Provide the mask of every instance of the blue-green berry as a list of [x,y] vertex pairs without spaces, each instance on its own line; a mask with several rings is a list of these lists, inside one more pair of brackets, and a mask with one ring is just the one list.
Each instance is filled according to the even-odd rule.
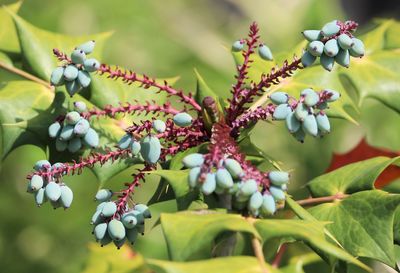
[[307,48],[308,52],[314,56],[317,56],[315,57],[321,56],[324,50],[324,44],[320,41],[313,41],[309,43]]
[[304,143],[305,137],[305,133],[300,127],[300,129],[293,133],[292,134],[293,137],[298,141],[302,143]]
[[81,118],[80,114],[79,113],[75,111],[70,111],[72,112],[68,112],[65,117],[65,122],[70,125],[75,125]]
[[77,64],[83,64],[86,58],[86,55],[84,51],[80,49],[75,49],[71,54],[71,59],[72,63]]
[[309,108],[303,103],[298,103],[296,107],[294,112],[295,116],[299,121],[303,121],[305,118],[309,113]]
[[35,201],[38,207],[40,207],[43,203],[47,201],[47,198],[45,194],[45,188],[40,188],[35,194]]
[[139,211],[144,217],[145,218],[151,218],[151,212],[148,206],[147,206],[143,204],[137,204],[134,206],[134,210]]
[[242,168],[239,162],[234,159],[226,158],[223,163],[225,168],[226,168],[234,179],[237,179],[243,176],[244,173]]
[[195,167],[190,170],[188,177],[188,183],[190,188],[194,188],[196,187],[198,183],[201,170],[200,167]]
[[65,81],[64,78],[64,72],[65,68],[63,67],[58,67],[54,69],[50,77],[50,83],[55,86],[59,86],[63,85]]
[[69,187],[65,185],[61,185],[60,188],[61,192],[60,201],[63,207],[66,209],[70,207],[72,203],[73,199],[73,192]]
[[336,22],[336,20],[333,21],[328,23],[324,25],[322,29],[321,30],[321,34],[326,37],[328,37],[332,36],[336,34],[340,31],[340,27]]
[[128,241],[132,244],[134,244],[138,236],[138,230],[134,228],[135,229],[127,229],[126,232],[126,237]]
[[317,57],[312,55],[310,52],[306,51],[305,51],[302,56],[301,58],[301,62],[304,67],[308,67],[312,65],[315,61]]
[[165,132],[166,128],[166,125],[164,121],[160,120],[156,119],[158,120],[154,120],[152,123],[153,128],[157,133],[161,133]]
[[216,174],[216,178],[217,186],[223,189],[227,189],[232,187],[234,182],[233,181],[232,177],[228,170],[225,169],[225,168],[221,168],[217,170]]
[[269,190],[271,194],[273,197],[277,202],[282,201],[286,199],[284,191],[279,187],[277,187],[271,186]]
[[316,105],[319,101],[319,97],[318,93],[316,93],[313,89],[309,88],[306,89],[305,89],[301,92],[301,96],[305,97],[304,98],[304,104],[310,107],[312,107]]
[[344,67],[348,68],[350,64],[350,55],[349,50],[345,50],[341,49],[337,55],[335,57],[335,61],[340,65]]
[[337,55],[339,51],[339,47],[338,43],[336,39],[330,39],[332,40],[328,40],[325,44],[323,50],[326,55],[330,57],[333,57]]
[[253,179],[248,179],[250,180],[245,181],[241,187],[240,188],[238,192],[240,194],[246,196],[250,196],[258,190],[258,186],[257,182]]
[[86,42],[76,47],[78,49],[83,50],[85,54],[89,54],[93,52],[95,45],[95,41],[93,40]]
[[90,127],[90,125],[88,121],[86,119],[82,118],[75,124],[73,131],[75,135],[80,136],[84,136],[88,131]]
[[66,150],[68,146],[68,142],[60,139],[61,138],[57,138],[56,141],[55,145],[56,149],[58,152],[62,152]]
[[286,126],[288,129],[290,133],[293,133],[300,129],[301,124],[299,120],[296,117],[294,112],[291,112],[286,118]]
[[94,72],[100,69],[100,64],[96,59],[92,58],[88,59],[87,58],[84,62],[84,67],[87,72]]
[[73,103],[75,111],[77,111],[79,113],[85,112],[87,109],[86,103],[82,101],[76,101]]
[[113,219],[108,223],[108,227],[107,228],[109,236],[115,241],[117,241],[121,240],[125,238],[125,228],[121,221],[117,220],[118,219]]
[[117,206],[115,202],[111,201],[105,203],[101,211],[101,216],[106,217],[110,217],[114,215],[117,210]]
[[72,138],[68,143],[68,147],[67,147],[69,152],[74,153],[78,152],[82,147],[82,142],[80,138]]
[[292,111],[290,105],[285,103],[286,104],[281,104],[276,107],[273,114],[273,118],[277,120],[282,120],[286,119],[286,118]]
[[177,114],[173,116],[173,121],[177,126],[181,127],[185,127],[188,126],[192,124],[193,119],[189,114],[185,112],[182,112]]
[[62,128],[62,129],[59,136],[59,139],[63,141],[67,141],[71,139],[73,136],[74,128],[75,127],[71,125],[67,125]]
[[183,165],[187,168],[192,168],[201,166],[204,162],[204,155],[199,153],[193,153],[184,157],[182,161]]
[[346,50],[352,47],[354,43],[352,39],[346,34],[340,34],[338,38],[338,43],[341,48],[345,50]]
[[289,175],[287,172],[279,171],[272,171],[268,173],[268,177],[272,184],[278,186],[282,186],[280,185],[287,184],[289,181]]
[[305,132],[315,137],[318,135],[318,128],[315,116],[312,114],[310,114],[306,116],[302,124],[302,128],[304,131]]
[[365,48],[363,42],[359,39],[356,38],[352,38],[353,43],[354,43],[350,49],[349,50],[350,55],[354,57],[360,57],[364,56],[365,52]]
[[56,138],[60,132],[61,130],[61,124],[59,122],[55,122],[51,124],[48,129],[48,133],[51,138]]
[[330,132],[330,123],[328,118],[326,114],[321,112],[316,115],[316,119],[319,131],[323,134],[326,134]]
[[71,64],[66,67],[64,71],[64,77],[66,81],[71,81],[75,80],[78,76],[78,72],[79,72],[78,68],[74,65]]
[[97,133],[94,129],[90,128],[89,128],[87,133],[85,134],[83,138],[83,142],[89,147],[92,148],[96,148],[99,144],[99,137]]
[[273,60],[273,56],[271,51],[269,47],[264,44],[261,44],[258,49],[259,56],[263,59],[268,61],[272,61]]
[[255,211],[261,208],[261,207],[263,203],[263,197],[261,193],[262,192],[257,191],[251,195],[248,205],[249,210],[251,211]]
[[137,219],[134,215],[127,213],[122,216],[121,221],[125,227],[125,228],[130,229],[134,228],[135,227],[137,223]]
[[216,187],[216,177],[215,173],[207,173],[204,181],[202,185],[201,186],[201,190],[203,194],[208,195],[212,194],[215,191]]
[[302,33],[305,39],[311,42],[316,40],[320,40],[322,38],[321,31],[319,30],[306,30],[302,32]]
[[56,201],[60,198],[61,194],[61,190],[60,185],[54,182],[49,182],[45,188],[46,197],[51,201],[55,202]]
[[237,52],[239,52],[243,50],[244,46],[244,42],[242,40],[239,40],[235,41],[232,45],[232,51]]
[[30,184],[29,186],[32,191],[37,191],[43,187],[44,183],[44,181],[42,177],[38,175],[33,175],[30,180]]
[[340,93],[334,90],[330,89],[325,89],[325,91],[327,91],[330,96],[327,100],[327,102],[333,102],[339,99],[341,95],[340,94]]
[[273,215],[276,211],[276,205],[275,200],[272,195],[271,195],[267,193],[263,195],[263,202],[261,208],[262,212],[266,215]]
[[85,88],[89,86],[91,82],[91,78],[88,72],[86,71],[84,71],[80,70],[78,74],[78,78],[77,79],[82,87]]
[[82,87],[78,79],[71,81],[67,81],[65,84],[67,91],[71,97],[76,93],[82,89]]
[[95,226],[93,233],[94,235],[97,240],[102,240],[105,236],[107,233],[107,223],[101,223]]
[[136,141],[137,140],[132,140],[131,144],[130,145],[131,152],[133,156],[134,156],[138,155],[141,149],[141,147],[140,142]]
[[149,135],[149,136],[144,137],[141,142],[141,148],[140,152],[144,160],[149,163],[154,164],[159,160],[161,153],[161,145],[159,140],[157,137]]
[[276,105],[284,104],[288,102],[289,98],[289,96],[286,92],[282,92],[278,91],[273,93],[269,96],[270,100]]
[[320,62],[324,69],[326,69],[328,71],[332,71],[334,64],[334,58],[332,57],[327,56],[326,54],[322,54],[320,58]]
[[125,149],[129,148],[130,145],[132,141],[132,136],[130,134],[125,134],[119,141],[118,143],[118,147],[121,149]]
[[37,171],[46,171],[46,170],[51,168],[51,165],[49,161],[47,160],[40,160],[35,163],[34,168]]
[[113,192],[111,190],[107,189],[101,189],[96,193],[95,198],[95,200],[98,201],[102,202],[109,201],[111,198],[113,194]]

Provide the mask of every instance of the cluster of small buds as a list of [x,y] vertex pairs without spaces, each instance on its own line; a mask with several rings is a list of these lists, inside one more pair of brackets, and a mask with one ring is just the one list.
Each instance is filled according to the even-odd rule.
[[[269,47],[268,46],[264,44],[260,44],[258,47],[258,53],[261,59],[268,61],[272,61],[273,60],[273,56],[271,51]],[[245,45],[245,41],[243,40],[236,40],[232,45],[232,51],[235,52],[239,52],[243,50]]]
[[127,239],[132,244],[134,244],[140,232],[144,236],[145,225],[145,219],[151,218],[151,213],[148,207],[143,204],[137,204],[130,208],[126,204],[123,212],[119,212],[117,203],[111,200],[113,193],[110,189],[100,189],[96,195],[95,200],[101,202],[97,207],[95,212],[92,217],[91,224],[94,225],[93,233],[97,241],[103,246],[113,242],[119,250]]
[[56,139],[56,150],[60,152],[65,151],[67,148],[69,152],[74,153],[80,150],[84,144],[87,148],[96,148],[99,144],[99,137],[97,133],[94,129],[90,127],[90,122],[80,114],[86,111],[86,103],[79,101],[76,102],[74,102],[74,111],[68,112],[63,119],[64,120],[59,120],[51,124],[48,129],[49,136]]
[[[138,156],[139,152],[142,158],[146,163],[151,164],[155,164],[160,160],[162,146],[158,137],[150,133],[146,136],[140,139],[138,139],[129,132],[122,137],[118,143],[118,147],[121,149],[126,149],[130,148],[133,156]],[[180,127],[186,127],[192,124],[193,118],[189,114],[185,112],[174,114],[173,121],[174,124]],[[151,123],[151,127],[156,133],[161,134],[166,131],[167,127],[164,121],[157,119]]]
[[234,159],[227,156],[221,161],[217,169],[205,174],[201,173],[201,167],[204,162],[204,155],[199,153],[193,153],[183,158],[182,162],[185,167],[190,169],[188,177],[188,182],[190,189],[198,188],[203,194],[208,195],[215,193],[219,195],[231,194],[233,201],[233,207],[238,210],[242,210],[247,208],[248,212],[255,217],[273,215],[276,210],[276,204],[285,200],[285,193],[289,180],[289,176],[288,172],[272,171],[266,175],[273,186],[268,189],[263,188],[255,179],[248,178],[240,163]]
[[309,42],[307,49],[303,54],[301,61],[304,67],[312,65],[319,56],[320,58],[320,63],[325,70],[332,71],[335,62],[344,67],[348,68],[350,64],[350,56],[357,57],[363,57],[365,53],[364,45],[362,41],[354,37],[353,33],[356,29],[358,25],[352,21],[341,22],[337,20],[334,20],[324,25],[321,30],[304,30],[303,35]]
[[[60,181],[61,176],[54,177],[52,176],[48,176],[44,177],[35,173],[30,179],[29,184],[28,182],[27,192],[34,194],[34,198],[37,205],[39,207],[49,200],[54,209],[61,207],[63,207],[66,209],[70,207],[73,200],[73,193],[71,189],[65,184]],[[35,163],[34,168],[36,172],[47,172],[51,170],[55,170],[63,166],[62,162],[51,165],[49,161],[45,160],[41,160]]]
[[299,100],[290,101],[292,98],[285,92],[279,92],[272,93],[269,97],[272,102],[277,106],[274,111],[273,118],[277,120],[286,120],[286,126],[291,134],[300,142],[304,142],[306,133],[315,137],[319,136],[321,137],[330,132],[330,122],[324,110],[328,107],[328,103],[336,101],[341,95],[336,91],[327,89],[317,92],[310,88],[302,90]]
[[93,58],[86,58],[94,49],[95,45],[95,41],[93,40],[85,43],[76,47],[71,54],[69,58],[64,56],[68,61],[68,63],[62,66],[58,67],[52,72],[50,80],[51,84],[55,86],[60,86],[65,84],[65,86],[70,96],[72,96],[83,88],[90,86],[91,78],[89,73],[97,71],[100,67],[100,62]]

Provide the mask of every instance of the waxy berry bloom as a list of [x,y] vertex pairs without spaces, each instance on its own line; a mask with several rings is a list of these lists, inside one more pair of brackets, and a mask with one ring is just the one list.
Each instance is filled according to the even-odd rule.
[[127,84],[135,83],[146,89],[153,88],[179,99],[181,108],[177,109],[168,102],[161,105],[151,102],[143,104],[128,102],[115,106],[109,105],[102,109],[87,109],[86,104],[79,101],[74,102],[74,110],[58,118],[49,128],[49,136],[55,140],[57,151],[77,152],[85,147],[93,149],[99,146],[99,138],[96,131],[90,127],[90,118],[114,117],[118,113],[133,115],[142,113],[153,114],[153,118],[126,126],[124,135],[113,150],[107,149],[103,152],[93,152],[90,156],[71,163],[51,163],[45,160],[36,163],[34,172],[29,175],[28,191],[34,194],[38,207],[48,200],[54,208],[71,206],[73,193],[62,181],[62,176],[78,174],[84,169],[110,162],[118,164],[117,159],[134,157],[142,161],[145,166],[134,174],[131,182],[125,184],[125,188],[115,193],[108,189],[99,190],[94,198],[100,202],[90,221],[94,226],[93,234],[102,246],[112,242],[119,248],[127,241],[134,243],[139,233],[144,233],[145,219],[152,217],[147,205],[135,203],[132,198],[135,188],[140,185],[151,171],[167,166],[172,157],[191,148],[205,146],[201,152],[189,153],[182,160],[189,188],[200,196],[214,195],[222,201],[222,207],[255,217],[266,217],[275,213],[278,203],[284,202],[290,174],[280,170],[262,171],[249,160],[238,144],[242,130],[254,125],[259,120],[284,120],[289,133],[302,143],[307,135],[321,137],[330,132],[330,123],[325,111],[340,95],[337,91],[329,89],[315,90],[308,88],[299,91],[299,98],[295,98],[284,92],[276,91],[269,96],[270,103],[253,109],[249,107],[255,98],[265,93],[271,86],[279,84],[282,79],[291,76],[296,71],[312,65],[319,56],[322,67],[330,71],[335,62],[348,68],[351,56],[361,58],[364,54],[363,43],[352,35],[358,25],[353,21],[341,22],[336,20],[327,24],[320,30],[307,30],[302,33],[309,43],[301,58],[294,57],[292,61],[285,61],[281,67],[275,67],[267,74],[262,74],[258,82],[248,80],[248,72],[256,52],[264,61],[273,61],[273,56],[268,46],[261,42],[257,23],[252,23],[248,36],[233,43],[232,51],[242,53],[242,61],[237,67],[236,81],[232,86],[230,97],[225,106],[217,97],[207,96],[197,102],[192,94],[175,89],[166,82],[161,82],[147,76],[109,66],[87,57],[94,49],[96,42],[90,41],[75,48],[70,56],[54,48],[54,54],[61,63],[52,73],[51,84],[59,86],[64,85],[71,96],[91,83],[90,73],[96,72],[113,80],[120,80]]

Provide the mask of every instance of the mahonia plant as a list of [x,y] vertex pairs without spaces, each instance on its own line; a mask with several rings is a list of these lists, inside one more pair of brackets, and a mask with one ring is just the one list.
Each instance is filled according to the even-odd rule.
[[308,88],[299,91],[299,97],[295,98],[282,91],[276,91],[269,96],[270,103],[253,109],[249,108],[250,103],[257,97],[265,93],[271,86],[279,84],[281,79],[289,77],[296,71],[310,66],[320,56],[320,64],[330,72],[335,62],[345,67],[349,66],[351,56],[361,58],[364,54],[364,45],[353,36],[358,24],[351,21],[342,22],[335,20],[327,24],[320,30],[307,30],[302,33],[309,42],[301,58],[294,57],[292,61],[285,61],[282,67],[275,67],[267,74],[262,74],[258,82],[248,82],[248,73],[256,53],[266,62],[274,59],[269,47],[260,41],[259,29],[256,23],[251,24],[248,36],[233,43],[232,51],[242,53],[243,61],[237,67],[236,81],[232,86],[231,95],[225,108],[216,97],[207,96],[201,101],[196,101],[191,93],[185,93],[172,87],[165,81],[158,81],[145,75],[119,69],[85,57],[94,50],[95,42],[91,41],[76,47],[70,56],[54,48],[54,55],[60,62],[60,66],[55,68],[51,76],[51,84],[57,86],[64,85],[71,96],[90,84],[90,73],[96,72],[113,80],[119,79],[128,85],[135,83],[146,89],[154,88],[180,100],[181,109],[177,109],[169,102],[162,105],[150,102],[143,104],[126,102],[116,106],[109,105],[102,109],[87,109],[86,104],[80,101],[74,102],[74,110],[58,118],[49,128],[49,136],[56,141],[56,149],[61,152],[67,149],[72,153],[80,151],[83,147],[96,148],[99,144],[98,134],[90,126],[91,118],[113,117],[118,113],[134,115],[142,113],[155,114],[153,118],[133,124],[125,129],[126,133],[116,145],[116,149],[103,152],[93,152],[90,156],[71,163],[56,163],[52,165],[46,159],[37,162],[32,173],[28,175],[28,192],[33,193],[38,207],[49,201],[54,208],[71,206],[73,195],[71,189],[62,182],[62,176],[78,174],[84,169],[108,162],[118,164],[117,159],[133,157],[143,161],[144,167],[134,174],[131,182],[125,184],[125,188],[117,192],[101,188],[94,197],[99,203],[92,217],[93,233],[102,246],[113,242],[119,248],[127,241],[133,244],[139,233],[144,233],[145,219],[151,218],[151,212],[145,204],[134,203],[132,196],[136,188],[144,181],[149,173],[178,153],[206,143],[207,152],[187,154],[182,160],[183,166],[188,169],[188,184],[191,189],[203,195],[223,196],[226,201],[225,208],[251,217],[266,217],[274,214],[279,206],[285,199],[290,176],[288,172],[277,170],[264,172],[246,158],[245,152],[240,149],[238,141],[242,132],[260,120],[284,121],[290,134],[302,143],[306,135],[321,137],[329,133],[331,129],[326,109],[341,96],[338,91],[329,89],[315,90]]

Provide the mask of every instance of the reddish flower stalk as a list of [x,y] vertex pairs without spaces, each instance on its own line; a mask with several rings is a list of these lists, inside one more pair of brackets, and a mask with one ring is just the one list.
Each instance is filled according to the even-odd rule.
[[163,113],[165,117],[167,114],[174,115],[182,111],[180,111],[172,107],[169,102],[165,103],[162,105],[158,105],[154,103],[147,102],[144,104],[131,104],[128,102],[124,104],[121,103],[120,106],[114,107],[111,105],[107,105],[102,109],[93,108],[86,112],[81,113],[81,116],[87,119],[93,116],[108,116],[113,118],[116,114],[121,113],[126,114],[145,113],[146,115],[151,113],[155,115],[159,115]]
[[94,166],[94,164],[98,163],[103,166],[106,162],[111,161],[113,162],[121,158],[125,157],[130,156],[130,149],[123,150],[119,149],[114,151],[109,150],[106,154],[97,153],[93,153],[85,158],[81,158],[78,162],[74,161],[71,164],[65,163],[60,167],[53,169],[49,169],[45,171],[37,171],[32,173],[27,176],[27,179],[31,179],[32,175],[39,175],[50,180],[54,177],[58,177],[68,175],[80,174],[84,168],[90,168]]
[[228,116],[228,120],[233,120],[237,116],[236,113],[240,107],[238,104],[242,96],[244,90],[243,85],[246,79],[248,79],[247,74],[251,64],[254,61],[249,58],[255,51],[259,37],[258,32],[259,31],[257,23],[253,22],[250,26],[248,37],[245,41],[246,41],[247,49],[242,52],[243,58],[243,63],[237,66],[236,84],[232,86],[232,90],[231,93],[233,94],[232,99],[229,100],[230,104],[229,108],[227,110]]
[[140,86],[146,89],[153,87],[157,88],[159,91],[163,91],[167,92],[171,96],[175,96],[179,97],[181,101],[190,105],[197,111],[201,111],[201,107],[194,99],[190,92],[189,95],[185,95],[182,90],[177,90],[172,87],[165,81],[162,84],[157,82],[156,80],[145,75],[139,75],[132,71],[128,70],[123,71],[117,67],[114,69],[110,66],[106,64],[101,64],[99,71],[100,74],[108,74],[108,78],[115,79],[121,78],[124,83],[131,84],[136,82],[140,84]]
[[232,131],[231,135],[235,137],[236,136],[238,135],[240,129],[246,127],[248,127],[251,123],[256,122],[259,120],[264,120],[272,116],[275,110],[276,106],[272,104],[269,104],[265,107],[259,106],[258,108],[252,111],[247,110],[249,111],[246,112],[241,116],[232,122]]

